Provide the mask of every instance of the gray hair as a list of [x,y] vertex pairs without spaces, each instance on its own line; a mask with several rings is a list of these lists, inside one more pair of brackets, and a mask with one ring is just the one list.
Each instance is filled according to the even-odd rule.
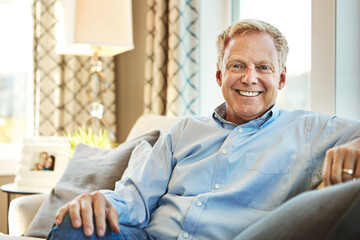
[[231,25],[226,29],[218,36],[216,44],[217,48],[217,64],[219,69],[224,55],[225,48],[228,43],[236,34],[240,34],[244,35],[248,33],[254,32],[265,33],[269,34],[272,38],[274,42],[276,48],[278,52],[279,63],[280,69],[286,66],[287,57],[289,50],[287,41],[282,33],[278,29],[266,22],[259,20],[247,19],[249,20],[243,20],[236,22]]

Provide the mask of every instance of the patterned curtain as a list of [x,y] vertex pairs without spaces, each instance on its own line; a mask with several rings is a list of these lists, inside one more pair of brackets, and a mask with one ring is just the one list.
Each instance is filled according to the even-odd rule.
[[[86,93],[87,84],[92,64],[92,57],[65,56],[57,55],[55,52],[56,41],[55,36],[55,26],[58,21],[55,12],[57,5],[61,3],[61,0],[34,0],[33,5],[34,27],[34,107],[35,136],[45,136],[62,135],[67,131],[72,131],[74,128],[82,126],[91,118],[89,108],[91,101]],[[108,126],[111,133],[116,134],[115,93],[115,74],[114,70],[115,66],[113,57],[109,58],[102,58],[103,64],[103,69],[108,85],[106,89],[104,101],[104,120]]]
[[145,76],[144,97],[144,114],[155,114],[171,116],[188,115],[196,115],[198,112],[198,50],[198,4],[197,0],[148,0],[146,48]]

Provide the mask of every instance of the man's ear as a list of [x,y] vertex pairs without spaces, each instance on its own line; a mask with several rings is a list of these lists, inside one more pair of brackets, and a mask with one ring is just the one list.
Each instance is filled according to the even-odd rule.
[[216,79],[217,83],[221,88],[222,85],[222,78],[221,69],[220,71],[219,67],[217,67],[216,75]]
[[283,70],[280,74],[280,79],[279,83],[278,90],[282,90],[284,88],[286,81],[286,68],[285,66]]

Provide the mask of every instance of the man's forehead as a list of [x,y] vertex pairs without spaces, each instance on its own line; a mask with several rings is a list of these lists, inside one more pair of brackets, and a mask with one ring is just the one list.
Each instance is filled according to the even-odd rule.
[[272,62],[275,64],[279,64],[279,59],[278,52],[273,41],[272,37],[266,33],[252,32],[244,35],[240,34],[234,35],[229,41],[226,45],[223,58],[223,61],[227,62],[230,61],[242,61],[265,62]]
[[260,63],[265,62],[275,62],[278,60],[268,56],[264,56],[260,58],[255,57],[251,56],[247,58],[244,57],[240,55],[236,54],[230,54],[224,58],[224,61],[227,62],[245,62],[243,63],[250,62]]

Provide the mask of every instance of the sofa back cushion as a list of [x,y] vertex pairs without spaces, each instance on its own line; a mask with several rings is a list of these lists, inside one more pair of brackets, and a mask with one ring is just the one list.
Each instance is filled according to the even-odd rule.
[[145,133],[155,130],[160,130],[161,132],[165,132],[168,130],[182,119],[184,118],[182,117],[172,117],[156,115],[146,115],[146,114],[139,117],[133,126],[127,137],[126,141],[132,140],[133,139]]

